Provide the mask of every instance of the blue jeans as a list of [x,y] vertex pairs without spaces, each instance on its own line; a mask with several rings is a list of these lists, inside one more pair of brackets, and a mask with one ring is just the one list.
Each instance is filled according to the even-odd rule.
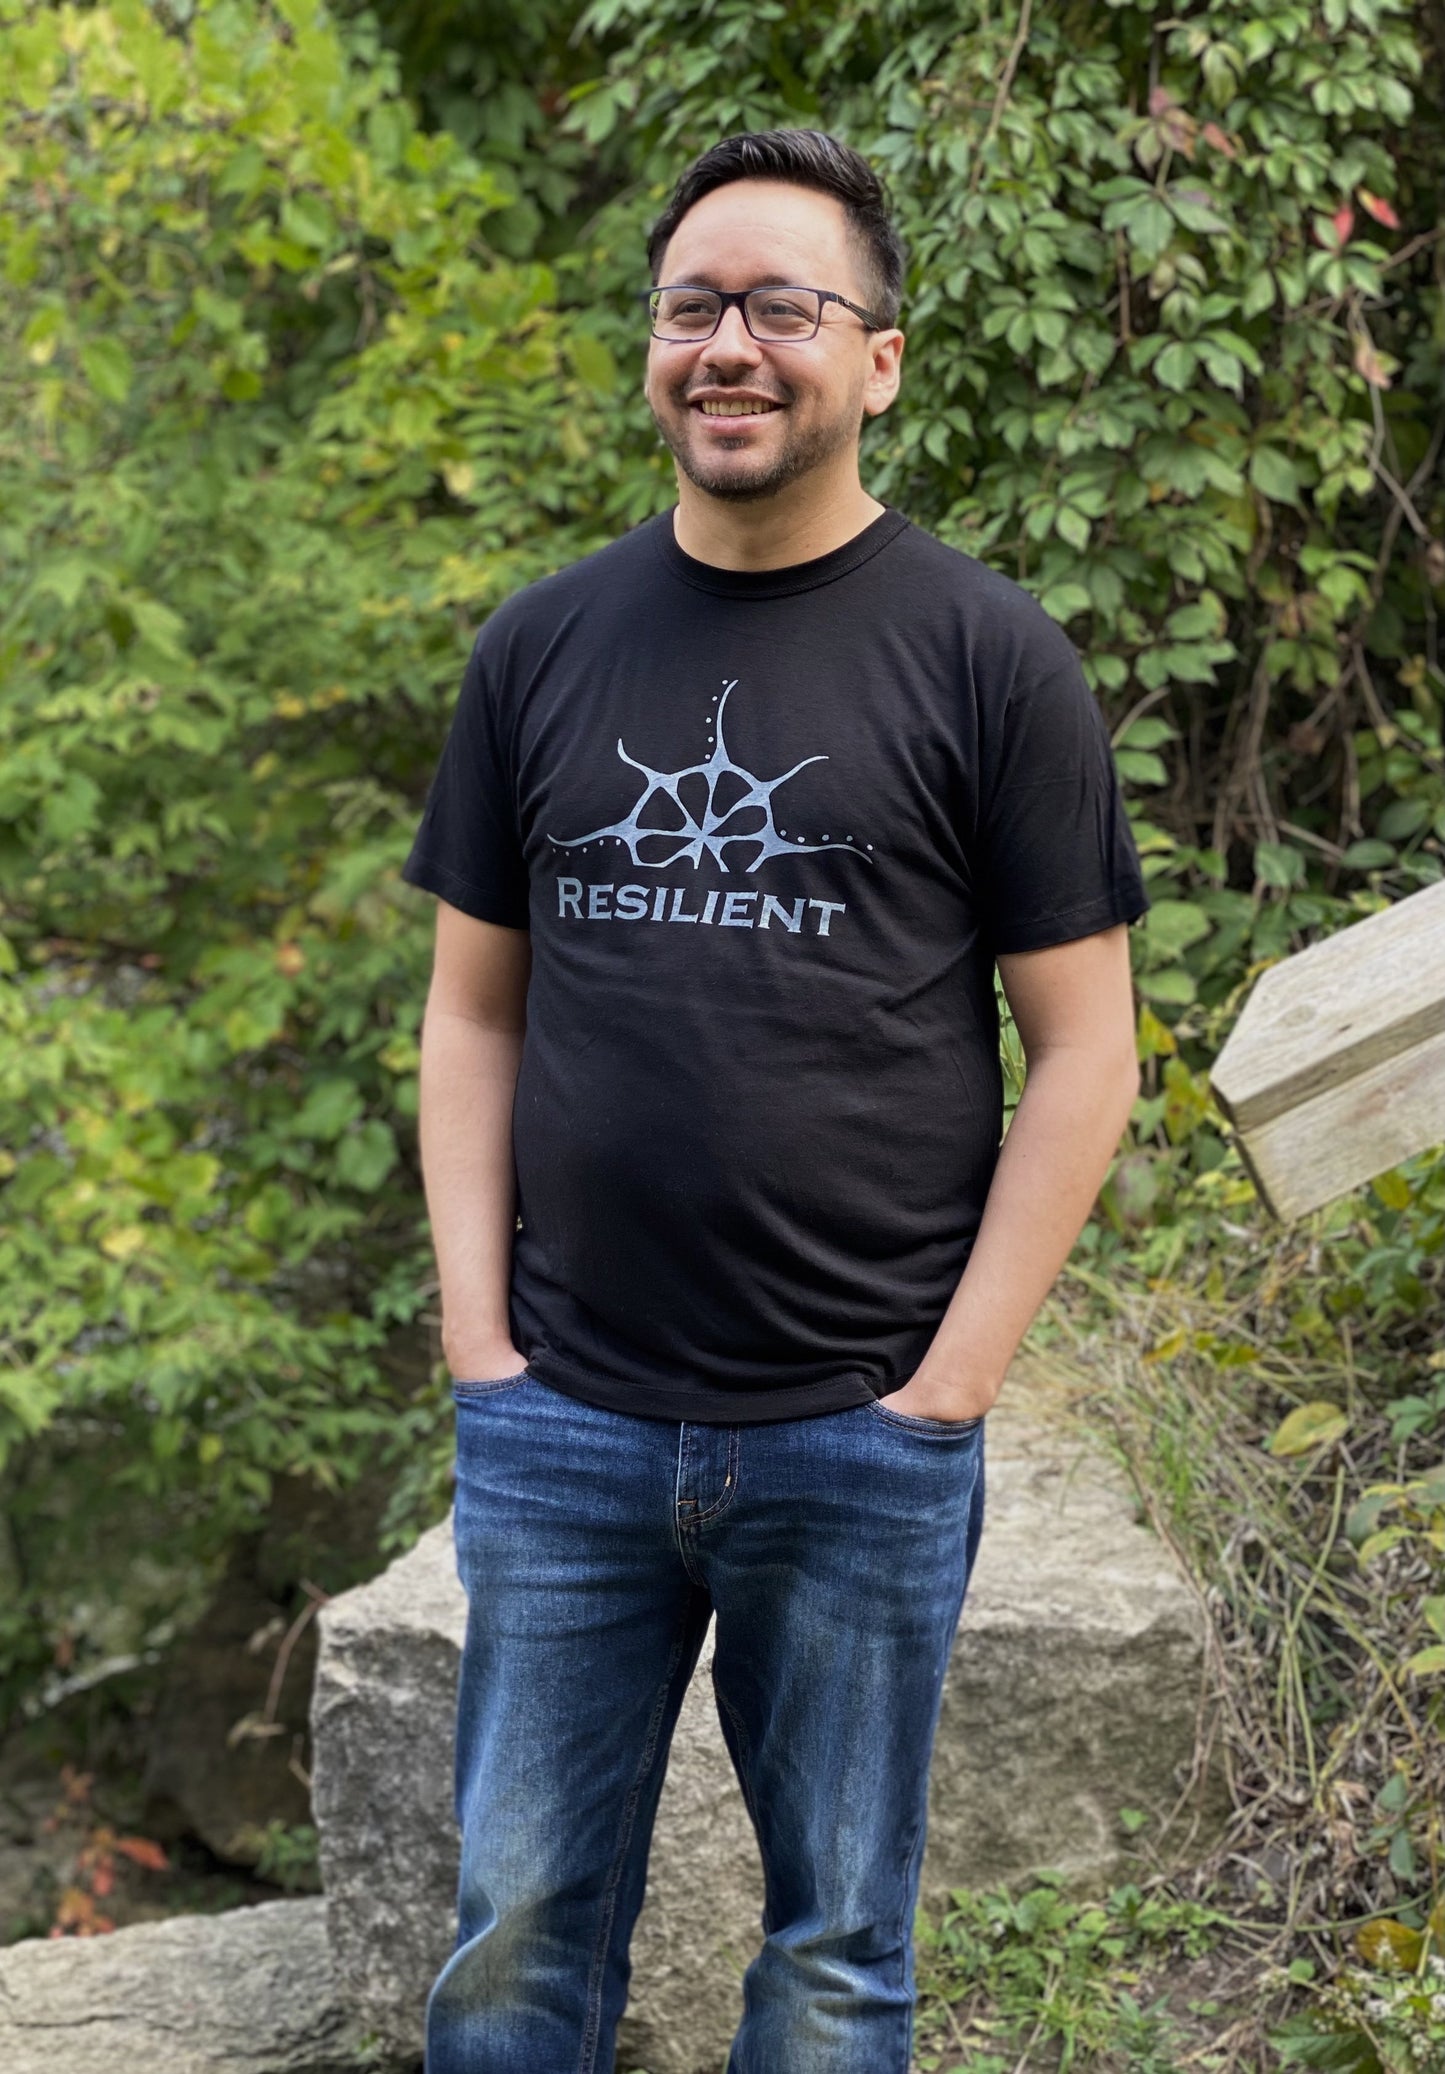
[[456,1810],[462,1838],[457,1944],[428,1996],[426,2074],[610,2074],[629,1981],[629,1940],[644,1897],[647,1854],[672,1731],[712,1613],[717,1617],[712,1681],[721,1723],[765,1866],[764,1942],[743,1977],[744,2010],[726,2074],[908,2074],[915,1998],[912,1934],[925,1832],[928,1777],[944,1676],[983,1522],[983,1420],[946,1423],[890,1411],[884,1401],[814,1417],[732,1427],[618,1414],[560,1393],[525,1373],[495,1382],[453,1382],[456,1423],[455,1544],[469,1606],[457,1704]]

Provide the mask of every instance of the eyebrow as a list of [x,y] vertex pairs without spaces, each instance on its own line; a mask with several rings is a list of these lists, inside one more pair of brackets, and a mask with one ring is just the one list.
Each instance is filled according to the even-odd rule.
[[[690,276],[687,280],[674,283],[659,283],[656,285],[690,285],[708,287],[723,292],[721,282],[715,273],[705,269]],[[781,273],[772,273],[760,276],[751,283],[751,287],[786,286],[803,286],[789,275]]]

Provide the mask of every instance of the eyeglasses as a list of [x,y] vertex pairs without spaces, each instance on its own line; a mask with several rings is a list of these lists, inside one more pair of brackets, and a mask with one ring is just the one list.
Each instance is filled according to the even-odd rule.
[[882,319],[833,291],[791,286],[768,286],[745,291],[720,291],[706,287],[682,284],[644,290],[640,298],[648,304],[652,335],[665,342],[698,343],[715,335],[727,307],[739,306],[751,337],[762,343],[797,343],[811,340],[819,330],[825,303],[835,302],[859,317],[869,330],[887,328]]

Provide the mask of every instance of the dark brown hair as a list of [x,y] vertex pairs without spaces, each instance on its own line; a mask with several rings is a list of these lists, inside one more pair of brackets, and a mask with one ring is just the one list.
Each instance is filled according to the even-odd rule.
[[722,186],[743,179],[779,180],[832,195],[844,205],[854,241],[862,252],[871,312],[889,327],[897,321],[905,266],[904,247],[889,215],[886,195],[877,173],[857,151],[828,134],[801,128],[732,135],[709,148],[683,172],[667,205],[649,234],[647,253],[654,285],[667,243],[688,211],[705,195]]

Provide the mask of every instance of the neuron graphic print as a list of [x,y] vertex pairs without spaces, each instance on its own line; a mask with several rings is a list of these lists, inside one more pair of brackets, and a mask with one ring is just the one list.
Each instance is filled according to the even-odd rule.
[[752,858],[740,868],[750,873],[771,857],[839,849],[871,863],[871,844],[857,846],[850,835],[841,841],[788,836],[775,825],[773,794],[807,765],[828,760],[824,754],[805,758],[776,778],[759,778],[731,760],[725,745],[723,719],[727,701],[739,680],[726,680],[717,708],[715,743],[706,761],[671,772],[659,771],[630,755],[619,737],[616,750],[623,762],[641,774],[645,783],[628,817],[571,839],[548,838],[563,848],[576,848],[611,839],[625,844],[636,867],[661,869],[685,859],[697,867],[706,852],[724,873],[729,872],[728,849],[753,850]]

